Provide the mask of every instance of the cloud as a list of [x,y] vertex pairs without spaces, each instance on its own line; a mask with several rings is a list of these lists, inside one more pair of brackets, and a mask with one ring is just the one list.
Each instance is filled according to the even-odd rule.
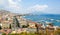
[[0,6],[1,6],[4,5],[2,6],[6,5],[7,1],[3,0],[0,0]]
[[29,11],[43,11],[47,9],[48,7],[48,5],[35,5],[27,9]]
[[4,1],[5,0],[0,0],[0,5],[2,5]]
[[15,4],[16,5],[20,3],[17,3],[22,1],[20,0],[8,0],[9,4],[10,6],[10,4],[14,5]]
[[15,2],[12,0],[7,1],[9,2],[9,8],[19,9],[21,7],[17,5],[20,3],[16,2]]
[[17,13],[22,10],[22,7],[20,3],[17,3],[22,1],[20,0],[13,0],[15,1],[11,0],[8,0],[8,4],[9,2],[8,6],[5,7],[8,9],[10,10],[8,11],[12,11]]
[[26,8],[24,8],[20,2],[23,0],[0,0],[3,2],[0,2],[4,4],[2,4],[4,8],[5,9],[15,13],[25,14],[28,13],[32,13],[33,11],[37,11],[35,12],[40,11],[45,11],[48,7],[48,5],[41,5],[37,4],[33,6]]
[[[21,0],[1,0],[3,2],[0,4],[1,5],[0,7],[3,6],[3,8],[1,9],[7,10],[14,13],[19,13],[22,14],[22,13],[25,13],[23,12],[23,8],[20,2],[21,2]],[[2,5],[1,4],[2,4]]]

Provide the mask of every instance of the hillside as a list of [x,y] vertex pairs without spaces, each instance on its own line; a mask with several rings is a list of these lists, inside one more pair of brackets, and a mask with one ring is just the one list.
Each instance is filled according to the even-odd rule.
[[0,10],[0,15],[9,14],[11,12],[4,10]]

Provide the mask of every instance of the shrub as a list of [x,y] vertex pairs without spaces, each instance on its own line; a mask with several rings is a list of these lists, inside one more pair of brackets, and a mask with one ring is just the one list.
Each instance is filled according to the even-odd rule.
[[6,35],[6,33],[4,33],[1,35]]

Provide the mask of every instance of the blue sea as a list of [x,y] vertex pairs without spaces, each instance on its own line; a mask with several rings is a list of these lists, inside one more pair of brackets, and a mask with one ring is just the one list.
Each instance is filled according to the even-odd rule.
[[42,22],[44,23],[49,22],[53,22],[51,23],[55,26],[60,26],[60,15],[56,15],[50,14],[42,14],[44,15],[38,14],[40,15],[27,15],[23,18],[25,18],[29,20],[31,20],[37,22]]

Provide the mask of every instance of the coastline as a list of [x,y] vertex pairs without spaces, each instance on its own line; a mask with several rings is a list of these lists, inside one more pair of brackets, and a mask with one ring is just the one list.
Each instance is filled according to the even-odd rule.
[[[4,33],[7,33],[8,32],[8,33],[11,32],[11,33],[21,33],[21,32],[27,32],[28,33],[28,32],[37,32],[37,29],[38,29],[38,31],[41,31],[42,30],[43,31],[44,30],[44,32],[46,32],[46,30],[48,29],[48,32],[49,30],[54,30],[55,32],[56,30],[60,29],[60,27],[52,25],[50,22],[47,22],[49,24],[45,26],[43,22],[41,23],[41,22],[35,22],[31,20],[26,19],[26,18],[22,17],[21,16],[17,15],[15,17],[12,16],[12,18],[8,15],[7,17],[10,17],[8,21],[5,20],[4,18],[4,23],[9,25],[8,26],[7,25],[5,29],[4,28],[0,30],[0,32],[4,32]],[[17,27],[15,26],[16,25],[16,22],[15,21],[18,21],[17,23],[19,23],[20,26],[20,28],[18,26]],[[12,28],[11,29],[9,27],[10,24],[13,25],[11,26]],[[12,24],[14,22],[14,24]],[[36,25],[38,26],[36,27]],[[16,18],[14,19],[14,18]],[[16,19],[18,19],[16,20]],[[10,22],[8,23],[8,22]],[[27,26],[28,25],[28,27]],[[4,26],[5,27],[5,26]],[[13,27],[14,26],[14,27]],[[8,27],[8,28],[7,28]],[[5,31],[6,30],[6,31]]]

